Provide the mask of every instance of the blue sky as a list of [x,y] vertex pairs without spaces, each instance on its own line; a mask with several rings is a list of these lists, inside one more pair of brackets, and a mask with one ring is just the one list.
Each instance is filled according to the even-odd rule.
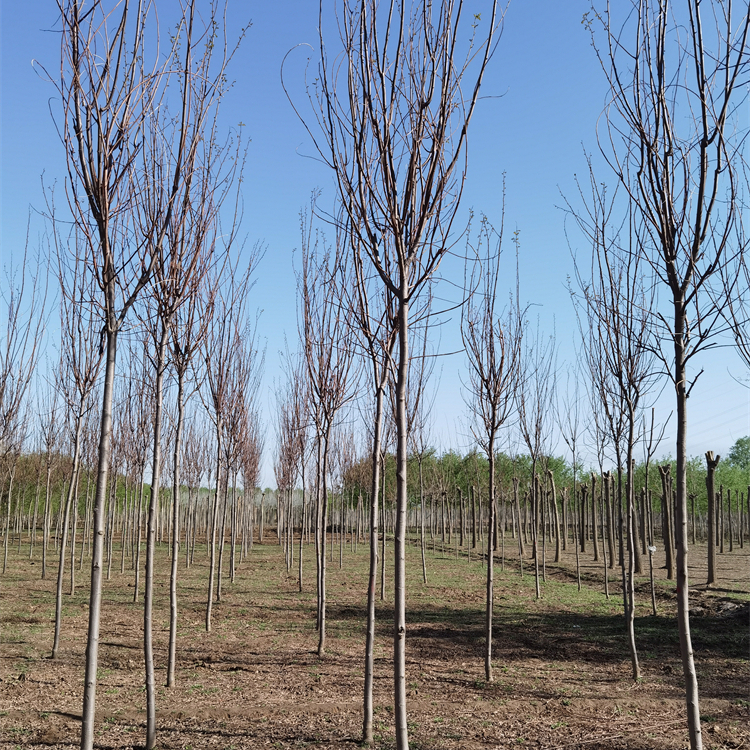
[[[469,140],[469,172],[461,209],[464,219],[472,209],[499,223],[503,174],[506,181],[506,236],[519,230],[522,297],[533,304],[543,330],[557,333],[560,363],[574,359],[575,319],[566,285],[574,269],[566,235],[561,193],[575,198],[574,174],[586,171],[583,148],[596,153],[596,127],[606,99],[605,83],[581,20],[590,5],[586,0],[520,0],[509,6],[500,45],[487,73]],[[313,145],[289,105],[280,85],[280,66],[285,53],[303,43],[290,56],[284,73],[292,91],[299,92],[307,59],[314,65],[317,45],[317,3],[311,0],[270,2],[230,2],[230,24],[238,26],[250,19],[253,23],[229,71],[235,83],[222,108],[226,128],[243,123],[245,135],[251,138],[243,193],[245,209],[242,231],[249,246],[260,240],[268,248],[257,270],[252,307],[263,310],[259,329],[267,347],[263,402],[268,417],[273,409],[272,385],[280,375],[278,351],[296,338],[295,282],[292,265],[293,251],[299,247],[299,210],[309,203],[311,190],[321,189],[323,206],[335,196],[330,173],[314,157]],[[45,208],[42,186],[64,181],[64,155],[49,111],[59,109],[54,90],[33,58],[53,73],[60,62],[56,4],[43,0],[1,4],[0,157],[2,162],[0,250],[4,269],[21,257],[28,213]],[[690,399],[689,453],[701,455],[710,449],[725,456],[733,441],[750,432],[750,393],[731,377],[746,377],[742,363],[728,350],[703,355],[697,363],[705,369]],[[459,355],[440,359],[441,379],[434,411],[436,444],[463,450],[469,439],[459,377],[464,363]],[[442,328],[441,347],[445,352],[458,349],[456,317]],[[273,484],[270,459],[274,438],[269,424],[263,484]],[[467,13],[488,13],[489,2],[476,0],[467,4]],[[672,408],[669,390],[658,405],[664,415]],[[32,214],[33,236],[43,230],[43,220]],[[582,240],[573,233],[574,250],[586,254]],[[513,267],[513,246],[506,242],[509,273]],[[600,180],[613,179],[602,169]],[[561,440],[556,452],[565,453]]]

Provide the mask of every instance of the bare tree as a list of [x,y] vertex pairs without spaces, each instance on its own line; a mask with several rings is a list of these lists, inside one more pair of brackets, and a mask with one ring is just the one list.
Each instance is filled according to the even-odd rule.
[[[623,589],[629,646],[634,680],[641,678],[634,632],[635,574],[641,571],[635,521],[634,452],[643,410],[658,373],[654,354],[656,343],[651,323],[655,304],[654,288],[644,270],[645,263],[638,250],[641,245],[641,238],[631,216],[612,227],[612,214],[617,204],[617,190],[610,199],[605,187],[597,182],[589,161],[590,198],[579,189],[584,208],[573,215],[592,248],[590,273],[584,274],[577,266],[577,275],[588,322],[588,335],[583,335],[594,383],[608,423],[617,463],[619,489],[624,469],[626,473],[625,501],[626,507],[625,519],[627,568],[622,554]],[[622,514],[622,497],[618,491],[618,513]]]
[[[678,626],[685,684],[691,750],[702,748],[698,689],[689,624],[687,549],[687,399],[694,380],[687,371],[696,354],[710,344],[719,316],[715,297],[707,292],[732,254],[730,242],[739,207],[737,201],[738,182],[736,164],[744,138],[733,122],[739,102],[744,100],[743,74],[747,67],[750,6],[742,2],[736,16],[734,3],[687,1],[685,10],[674,11],[666,1],[635,0],[623,19],[614,16],[609,6],[591,16],[592,40],[610,89],[611,102],[607,109],[601,147],[646,232],[640,251],[652,266],[669,298],[669,304],[654,322],[665,345],[662,357],[675,389],[677,424],[676,453],[676,522]],[[598,43],[597,28],[602,30],[603,44]],[[710,26],[703,24],[707,14]]]
[[513,412],[519,382],[523,321],[518,299],[518,288],[507,309],[503,309],[497,296],[503,276],[500,263],[503,233],[503,224],[497,233],[484,218],[479,233],[474,264],[466,282],[467,300],[462,309],[461,327],[462,337],[469,365],[469,379],[466,400],[473,417],[472,434],[487,456],[489,464],[489,519],[487,547],[486,609],[485,630],[485,680],[493,682],[492,661],[492,633],[494,598],[494,540],[496,509],[495,464],[498,433]]
[[216,438],[216,462],[215,467],[216,487],[210,511],[209,532],[209,576],[205,625],[207,631],[211,631],[211,621],[216,571],[216,536],[218,528],[220,499],[224,497],[221,479],[227,477],[228,468],[223,460],[225,455],[226,421],[232,405],[233,368],[236,364],[236,358],[232,356],[245,320],[245,309],[247,305],[252,265],[241,276],[232,264],[226,267],[227,279],[223,285],[217,287],[212,315],[209,320],[207,334],[202,343],[203,361],[205,368],[205,387],[200,393],[214,426]]
[[412,359],[407,390],[407,413],[409,421],[409,438],[412,455],[416,458],[419,477],[420,531],[420,545],[423,583],[427,583],[425,528],[425,499],[423,463],[430,449],[430,426],[431,414],[435,399],[436,391],[428,392],[428,382],[433,373],[436,360],[429,347],[430,337],[430,312],[432,297],[431,293],[426,296],[424,307],[426,315],[414,332],[416,341],[412,344]]
[[[248,321],[239,319],[230,351],[227,372],[227,406],[223,421],[224,432],[222,443],[224,455],[223,460],[227,481],[224,486],[221,521],[217,585],[217,602],[222,600],[222,580],[226,524],[229,519],[230,531],[230,582],[234,582],[237,521],[237,479],[247,435],[258,431],[257,395],[264,367],[265,353],[259,351],[256,345],[257,319],[254,327]],[[229,478],[232,482],[231,501],[229,497]]]
[[[309,90],[314,114],[308,128],[324,161],[334,170],[341,206],[348,216],[346,221],[382,284],[395,298],[399,341],[396,371],[397,407],[397,486],[395,550],[394,685],[397,748],[407,748],[405,653],[405,541],[408,445],[406,395],[409,365],[409,332],[410,310],[453,242],[452,229],[461,196],[465,170],[467,128],[476,105],[483,75],[492,53],[497,25],[497,3],[493,1],[487,27],[476,15],[468,44],[461,50],[463,0],[444,0],[440,3],[402,2],[382,6],[374,0],[336,4],[343,59],[327,57],[321,2],[320,57],[315,85]],[[463,95],[468,82],[472,94]]]
[[[92,303],[93,295],[91,287],[94,281],[85,271],[83,260],[75,256],[71,268],[65,268],[67,260],[58,243],[59,277],[62,291],[61,300],[61,358],[60,367],[56,374],[56,385],[66,404],[71,426],[73,449],[72,473],[65,504],[58,570],[52,659],[57,658],[58,654],[61,625],[63,577],[68,526],[72,502],[77,502],[77,491],[82,450],[83,425],[87,414],[93,407],[92,396],[103,358],[103,350],[99,347],[95,313]],[[74,242],[79,233],[74,229]]]
[[[155,680],[153,664],[152,630],[154,501],[158,496],[160,481],[163,384],[169,362],[167,354],[173,354],[177,380],[177,419],[173,453],[172,534],[173,545],[170,581],[170,638],[166,686],[173,686],[175,679],[177,596],[176,582],[179,547],[179,458],[184,416],[185,378],[205,331],[213,290],[199,293],[213,261],[221,268],[234,240],[239,219],[237,192],[230,221],[217,244],[219,214],[236,181],[240,183],[243,161],[239,140],[220,143],[218,133],[218,107],[227,87],[226,70],[235,50],[229,49],[219,24],[218,7],[213,5],[200,33],[193,31],[193,8],[187,18],[190,30],[184,62],[188,116],[183,111],[182,128],[169,129],[170,115],[166,107],[153,114],[148,143],[141,149],[143,164],[138,185],[141,198],[137,205],[138,224],[147,244],[153,243],[148,256],[155,259],[147,288],[148,316],[146,327],[152,338],[156,402],[152,475],[148,510],[144,612],[144,642],[147,694],[147,748],[155,743]],[[183,151],[182,165],[185,178],[177,182],[170,159],[176,149]],[[165,238],[162,234],[161,220],[171,206]],[[165,136],[180,140],[180,146],[169,142]],[[211,261],[219,245],[218,259]]]
[[[5,330],[0,341],[0,458],[3,483],[8,479],[6,530],[3,563],[3,574],[6,570],[12,493],[17,463],[26,434],[23,409],[28,388],[40,355],[44,329],[47,286],[42,284],[41,273],[31,274],[28,268],[28,235],[20,267],[7,272],[8,296],[3,298],[5,321]],[[45,432],[45,441],[47,445],[48,475],[50,470],[51,446],[56,444],[60,425],[56,413],[47,412],[46,419],[48,428]],[[46,574],[46,538],[44,539],[42,577]],[[49,480],[46,497],[49,503]]]
[[351,267],[346,261],[343,233],[337,232],[334,248],[326,245],[325,237],[313,231],[312,218],[309,222],[302,216],[302,268],[298,278],[298,285],[301,308],[299,326],[303,343],[310,387],[311,409],[316,431],[317,447],[317,491],[316,536],[318,595],[318,656],[324,655],[326,636],[326,540],[327,536],[329,456],[332,430],[341,409],[353,396],[351,387],[356,378],[351,326],[346,318],[343,291],[351,283]]
[[256,490],[259,484],[260,474],[260,464],[264,446],[263,435],[258,418],[248,418],[253,415],[246,415],[246,426],[242,433],[241,462],[243,481],[243,490],[247,504],[249,498],[250,546],[252,546],[253,523],[255,502],[254,501]]
[[[291,522],[293,490],[298,476],[302,468],[304,494],[304,472],[303,468],[306,447],[305,434],[306,430],[305,419],[306,396],[305,392],[308,371],[300,355],[294,360],[287,350],[284,359],[286,381],[276,388],[277,427],[276,432],[278,446],[274,470],[278,490],[284,494],[288,504],[287,512],[290,517],[286,528],[285,553],[288,571],[293,566],[293,526]],[[298,584],[302,592],[301,543],[300,551]]]
[[[539,557],[538,532],[540,520],[540,491],[537,473],[537,467],[540,461],[544,462],[549,454],[549,442],[551,429],[554,419],[554,397],[556,389],[556,344],[552,335],[544,341],[537,321],[537,329],[533,339],[525,335],[526,342],[521,355],[519,383],[517,394],[517,403],[521,436],[529,452],[532,464],[531,469],[532,539],[532,554],[534,558],[536,597],[541,598],[539,572]],[[545,472],[547,467],[543,465]]]
[[295,355],[286,352],[285,361],[285,371],[288,381],[289,417],[290,439],[295,444],[291,451],[295,457],[295,476],[300,475],[302,489],[301,520],[300,539],[298,555],[298,581],[299,591],[303,592],[303,553],[307,519],[306,461],[309,447],[308,443],[310,395],[309,374],[303,349],[299,349]]
[[[573,476],[572,501],[575,506],[576,499],[580,452],[580,444],[581,430],[586,428],[582,417],[581,396],[579,388],[579,379],[580,371],[577,365],[571,366],[566,370],[566,386],[560,394],[561,399],[560,404],[556,410],[559,431],[570,452],[572,460]],[[568,533],[567,507],[564,503],[563,510],[563,537],[562,542],[563,550],[566,550]],[[573,506],[572,511],[576,512]]]
[[[52,488],[51,484],[53,470],[59,458],[61,435],[63,427],[60,411],[59,394],[58,390],[48,390],[43,397],[39,417],[39,424],[45,459],[45,495],[43,515],[42,544],[42,568],[41,575],[42,579],[46,578],[47,560],[47,554],[52,498]],[[18,455],[19,442],[18,435],[14,434],[10,444],[14,449],[13,455]],[[14,466],[11,461],[9,497],[9,503],[14,471]]]
[[145,341],[131,341],[127,351],[131,376],[124,385],[123,404],[121,415],[121,429],[124,433],[123,447],[134,483],[137,485],[137,497],[133,502],[134,531],[133,536],[133,568],[134,572],[133,593],[133,602],[137,602],[140,594],[141,576],[141,536],[143,528],[143,506],[146,471],[153,438],[153,416],[155,409],[155,393],[153,387],[153,379],[149,377],[151,367],[146,354]]

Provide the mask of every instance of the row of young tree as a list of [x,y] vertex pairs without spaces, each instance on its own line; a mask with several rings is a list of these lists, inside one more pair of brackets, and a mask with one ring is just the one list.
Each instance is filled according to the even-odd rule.
[[[4,573],[7,568],[9,551],[14,544],[26,546],[29,559],[41,558],[40,577],[46,579],[53,562],[47,558],[52,545],[59,558],[65,513],[70,514],[70,593],[75,592],[75,572],[90,555],[93,485],[96,461],[91,452],[92,435],[84,430],[84,456],[70,508],[66,509],[69,484],[73,475],[73,457],[65,452],[16,454],[12,470],[13,488],[3,486],[3,497],[10,491],[10,502],[4,504]],[[409,504],[406,528],[422,542],[422,517],[426,544],[435,545],[475,549],[485,541],[489,468],[487,459],[477,452],[436,454],[432,449],[423,457],[410,455],[408,467]],[[230,542],[232,559],[239,539],[243,560],[255,539],[263,543],[270,533],[287,546],[303,532],[308,543],[315,524],[314,508],[309,500],[315,489],[263,490],[246,486],[247,473],[230,472],[220,510],[218,558],[223,559],[222,544]],[[714,545],[721,553],[743,547],[748,528],[748,468],[741,449],[748,439],[741,439],[719,468],[696,457],[687,464],[690,505],[689,533],[692,542],[708,542],[709,512],[713,514]],[[586,552],[586,540],[593,540],[594,561],[600,560],[599,541],[606,539],[611,552],[613,519],[619,514],[613,473],[581,470],[576,482],[577,496],[572,498],[573,468],[562,459],[544,456],[541,474],[553,479],[560,490],[557,509],[550,510],[545,524],[563,551],[575,534],[580,534],[581,552]],[[176,533],[186,567],[192,562],[199,537],[208,548],[216,486],[211,484],[216,446],[207,433],[201,437],[189,428],[181,460],[183,480],[177,499],[178,521],[174,525],[172,487],[162,487],[156,499],[156,544],[169,544]],[[115,453],[105,529],[108,580],[114,567],[124,572],[126,558],[134,576],[134,602],[140,597],[139,552],[145,521],[143,498],[152,490],[144,480],[143,460],[130,468],[126,459]],[[647,554],[646,544],[658,537],[667,553],[667,578],[674,578],[674,558],[670,560],[665,527],[669,506],[664,497],[676,464],[663,462],[649,472],[645,464],[635,465],[637,540],[642,556]],[[362,542],[368,529],[370,466],[366,459],[358,459],[345,468],[334,469],[328,501],[334,509],[328,529],[337,533],[344,527]],[[519,532],[528,544],[530,517],[531,458],[525,454],[511,458],[498,453],[495,493],[498,499],[501,529],[515,540]],[[396,464],[392,452],[381,456],[381,524],[392,534]],[[709,505],[707,491],[710,481],[714,488],[714,503]],[[560,521],[553,526],[549,519],[557,514]],[[220,579],[224,567],[219,563],[217,572]],[[615,565],[611,554],[607,565]]]
[[[539,593],[547,579],[548,564],[557,564],[568,547],[575,550],[579,590],[581,586],[581,565],[588,557],[600,562],[606,596],[626,583],[622,488],[611,473],[582,472],[576,483],[572,467],[560,459],[543,456],[539,462],[541,476],[532,474],[531,457],[496,455],[496,513],[489,508],[489,462],[475,451],[464,456],[451,452],[438,456],[431,450],[424,456],[410,455],[406,543],[421,547],[423,580],[428,583],[428,552],[486,561],[493,553],[503,571],[517,567],[523,577],[525,562],[533,567]],[[222,601],[222,586],[233,585],[240,564],[250,556],[254,540],[284,544],[287,570],[291,572],[297,555],[299,589],[303,590],[303,552],[314,536],[329,540],[329,562],[344,566],[344,550],[368,541],[379,550],[380,599],[387,598],[386,562],[395,530],[395,456],[383,453],[379,540],[368,527],[370,463],[340,454],[331,463],[330,515],[325,534],[317,532],[318,514],[309,499],[316,489],[270,492],[236,486],[236,476],[225,479],[226,494],[220,503],[217,486],[201,488],[201,477],[210,479],[216,444],[191,432],[185,444],[185,476],[190,478],[173,503],[172,490],[162,489],[156,499],[154,543],[168,547],[174,565],[170,579],[176,591],[177,554],[181,548],[180,565],[204,564],[216,556],[216,602]],[[66,506],[67,487],[73,476],[71,455],[29,453],[18,457],[15,472],[15,500],[8,503],[4,526],[4,573],[10,547],[32,560],[41,557],[40,577],[47,577],[47,551],[58,559],[58,592],[52,656],[57,659],[60,642],[62,575],[67,555],[70,572],[69,595],[75,593],[76,573],[91,556],[93,467],[84,459],[81,482],[74,495],[72,511]],[[147,528],[143,504],[144,493],[151,489],[116,456],[107,506],[104,544],[107,581],[113,575],[133,575],[133,603],[140,601],[142,539]],[[635,467],[634,485],[641,487],[634,526],[634,576],[646,574],[644,558],[649,560],[652,613],[657,614],[652,555],[657,544],[664,545],[668,580],[675,576],[672,464],[662,464],[658,471],[662,494],[653,503],[645,464]],[[750,513],[745,492],[722,487],[711,510],[704,495],[693,504],[690,523],[693,540],[707,537],[708,513],[714,512],[714,534],[709,541],[709,584],[715,579],[718,554],[743,548],[750,531]],[[736,444],[718,477],[723,482],[747,479],[746,438]],[[690,482],[717,483],[712,460],[707,472],[692,461]],[[174,664],[176,640],[171,637],[167,674],[169,687],[175,684]],[[537,517],[531,501],[534,489],[541,499]],[[338,435],[333,444],[351,445],[351,437]],[[617,567],[623,572],[619,581],[608,572]],[[206,601],[207,629],[213,599]],[[634,658],[634,678],[639,676],[638,658]],[[68,515],[70,519],[69,551],[66,541]],[[218,528],[212,521],[218,507]]]
[[[394,570],[394,710],[397,748],[407,749],[405,552],[410,528],[419,527],[425,580],[427,535],[465,533],[468,502],[487,558],[485,678],[492,680],[493,559],[508,531],[531,546],[538,596],[546,540],[553,529],[558,548],[573,533],[577,550],[591,537],[594,554],[619,555],[634,676],[639,676],[634,629],[635,578],[643,551],[660,527],[674,568],[691,748],[701,748],[698,690],[689,629],[687,559],[691,531],[709,540],[709,564],[726,503],[709,485],[706,509],[690,506],[687,446],[688,363],[730,330],[747,362],[748,273],[741,213],[743,131],[735,127],[748,56],[750,17],[716,1],[707,31],[704,3],[637,2],[622,16],[594,9],[585,20],[611,92],[600,149],[614,176],[615,189],[607,191],[590,158],[588,184],[566,208],[592,253],[578,257],[572,297],[579,315],[582,371],[572,375],[555,420],[555,338],[531,333],[518,282],[501,264],[505,216],[496,230],[486,219],[475,232],[456,229],[467,166],[466,141],[484,75],[499,41],[504,11],[493,1],[488,15],[467,20],[463,2],[337,3],[335,44],[320,23],[320,57],[307,102],[291,101],[336,182],[335,206],[320,208],[318,195],[301,218],[302,260],[298,274],[299,352],[285,354],[287,380],[278,387],[276,472],[278,537],[287,541],[287,565],[293,564],[295,511],[316,545],[318,654],[325,652],[328,526],[348,516],[332,489],[338,471],[343,488],[365,452],[357,484],[358,527],[369,535],[370,574],[365,665],[363,740],[371,744],[374,623],[380,525],[392,527]],[[144,654],[147,707],[147,749],[156,744],[152,626],[154,555],[157,533],[172,545],[169,685],[174,683],[179,540],[189,549],[203,532],[209,553],[206,627],[210,630],[212,602],[220,596],[226,535],[246,555],[258,519],[246,489],[256,486],[263,441],[256,400],[262,363],[248,306],[258,247],[236,260],[244,148],[237,135],[221,136],[218,115],[233,51],[219,6],[185,2],[161,49],[152,5],[61,2],[61,66],[52,80],[62,107],[55,119],[68,162],[63,211],[48,190],[50,261],[61,286],[60,355],[48,403],[37,408],[46,487],[42,526],[44,555],[53,514],[50,492],[53,458],[64,454],[68,472],[58,514],[58,625],[68,528],[76,535],[79,513],[92,564],[81,747],[92,748],[102,585],[117,535],[139,576],[140,532],[144,532]],[[459,485],[431,467],[429,424],[437,271],[467,237],[459,322],[466,356],[465,395],[473,437],[485,460],[475,457],[477,481]],[[25,266],[12,281],[1,375],[6,551],[13,524],[37,534],[38,517],[14,483],[32,421],[27,396],[41,352],[46,286],[27,277]],[[645,441],[648,468],[660,440],[648,410],[664,377],[674,386],[677,436],[674,468],[658,470],[662,509],[653,511],[651,478],[639,482],[634,456]],[[196,459],[202,440],[183,437],[198,398],[212,427],[212,459]],[[573,459],[568,494],[549,457],[555,421]],[[531,464],[510,477],[498,444],[509,428]],[[370,448],[357,452],[353,436],[341,433],[357,405]],[[587,427],[597,454],[597,473],[581,473],[581,452]],[[730,496],[726,518],[744,530],[744,503]],[[80,485],[95,473],[90,499],[79,505]],[[297,511],[291,499],[298,485],[312,488]],[[181,500],[183,484],[193,489],[194,506]],[[589,398],[578,397],[577,382],[585,382]],[[162,506],[162,485],[173,485]],[[391,449],[395,476],[387,475]]]

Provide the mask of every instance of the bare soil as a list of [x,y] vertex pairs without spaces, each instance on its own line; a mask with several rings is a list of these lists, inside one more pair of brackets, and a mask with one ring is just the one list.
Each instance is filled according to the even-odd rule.
[[[495,681],[486,684],[483,670],[484,566],[475,554],[470,560],[439,544],[428,552],[428,584],[422,582],[418,547],[409,549],[407,660],[408,710],[411,748],[435,749],[528,748],[675,750],[688,747],[682,674],[675,617],[674,584],[666,581],[659,552],[655,555],[658,615],[653,617],[648,575],[638,578],[636,635],[644,678],[635,684],[631,677],[617,570],[610,571],[610,601],[603,597],[603,564],[582,555],[582,591],[578,593],[572,545],[559,565],[547,562],[541,600],[535,600],[532,562],[525,560],[522,579],[517,559],[497,563],[494,644]],[[367,546],[345,552],[341,571],[337,547],[328,568],[328,649],[323,659],[316,656],[314,552],[305,547],[304,592],[299,594],[295,568],[287,574],[282,551],[271,534],[236,570],[235,583],[225,579],[210,634],[204,627],[207,566],[204,549],[196,551],[196,564],[188,570],[181,563],[177,687],[157,689],[158,748],[356,748],[361,736]],[[7,572],[0,582],[0,748],[71,748],[79,746],[88,601],[86,564],[75,595],[65,595],[61,657],[51,661],[56,564],[41,581],[39,553],[30,562],[25,542],[20,556],[11,549]],[[750,545],[719,556],[719,583],[710,589],[705,588],[705,549],[691,550],[691,619],[706,748],[750,748],[750,575]],[[145,735],[145,699],[142,646],[142,597],[133,604],[133,575],[129,558],[122,574],[117,543],[111,578],[105,582],[100,651],[96,744],[105,749],[142,747]],[[377,748],[394,748],[393,723],[390,566],[386,564],[387,598],[378,608],[375,691]],[[166,543],[158,550],[155,624],[157,685],[164,686],[168,635],[168,562]]]

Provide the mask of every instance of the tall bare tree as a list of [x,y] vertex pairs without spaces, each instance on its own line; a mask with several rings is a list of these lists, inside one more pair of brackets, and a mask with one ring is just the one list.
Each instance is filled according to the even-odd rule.
[[691,0],[675,8],[666,0],[633,0],[621,17],[609,4],[589,15],[593,43],[609,87],[611,100],[605,114],[605,128],[601,138],[601,150],[625,190],[638,223],[643,223],[645,235],[641,251],[656,273],[669,301],[655,322],[664,345],[663,360],[675,389],[677,428],[675,456],[678,627],[686,691],[688,726],[692,750],[702,748],[698,686],[689,627],[687,504],[687,399],[695,379],[687,370],[697,353],[709,345],[718,323],[720,298],[707,292],[717,283],[720,268],[731,259],[733,229],[739,212],[737,163],[744,140],[743,131],[735,127],[736,107],[745,99],[744,76],[749,58],[750,4]]
[[[617,190],[610,199],[605,186],[598,184],[589,161],[590,196],[579,186],[584,209],[574,213],[578,224],[592,248],[590,270],[585,273],[577,267],[578,281],[588,323],[583,343],[592,372],[592,378],[610,429],[610,436],[617,461],[618,489],[622,487],[622,474],[626,471],[625,504],[625,523],[626,541],[627,570],[623,553],[621,560],[624,584],[623,594],[632,667],[634,680],[641,678],[634,633],[635,589],[634,575],[641,570],[636,534],[635,493],[633,470],[634,453],[643,411],[658,374],[654,353],[656,346],[652,324],[655,304],[654,287],[644,269],[645,262],[638,251],[642,239],[630,215],[622,222],[612,221],[617,205]],[[618,490],[618,513],[622,514],[622,497]]]
[[466,137],[484,73],[492,54],[497,26],[497,2],[492,2],[488,24],[475,15],[467,44],[463,47],[463,0],[393,2],[384,7],[375,0],[337,3],[336,10],[343,57],[328,58],[321,4],[320,57],[315,85],[309,88],[313,113],[307,127],[324,161],[334,170],[340,202],[348,216],[346,222],[381,283],[394,297],[397,314],[398,351],[395,375],[397,399],[397,481],[395,563],[394,652],[394,697],[397,748],[407,749],[405,650],[406,632],[405,601],[405,543],[408,441],[406,395],[409,365],[409,311],[454,241],[452,233],[466,171]]
[[[217,572],[217,601],[221,601],[226,522],[230,525],[230,581],[234,583],[237,519],[237,478],[247,437],[258,430],[257,394],[264,367],[265,353],[258,350],[256,343],[257,321],[255,326],[251,326],[248,320],[238,319],[233,341],[229,354],[227,373],[227,408],[223,420],[224,434],[222,439],[223,453],[223,462],[226,473],[222,506],[219,554]],[[229,481],[231,477],[232,483],[231,499],[229,495]]]
[[[170,636],[166,686],[173,686],[175,679],[177,596],[176,580],[179,549],[179,458],[184,416],[184,387],[189,365],[205,332],[207,315],[199,316],[202,299],[212,305],[212,289],[201,295],[200,285],[206,281],[212,261],[221,267],[235,237],[239,218],[237,196],[219,244],[217,240],[219,213],[243,167],[239,141],[220,143],[218,131],[218,107],[227,87],[226,70],[234,51],[227,47],[226,34],[220,25],[219,6],[212,6],[200,30],[194,30],[194,7],[189,8],[184,70],[185,104],[180,128],[170,128],[171,117],[166,105],[150,116],[149,138],[141,150],[143,166],[138,183],[140,197],[136,213],[141,234],[145,237],[154,266],[148,284],[146,329],[150,332],[155,386],[155,399],[151,483],[148,505],[144,610],[144,647],[147,695],[147,750],[152,748],[156,740],[155,677],[153,661],[152,621],[156,508],[162,473],[161,448],[164,380],[169,362],[168,356],[173,353],[177,379],[177,419],[173,453],[172,536],[173,545],[170,581]],[[178,149],[182,154],[183,179],[177,180],[171,158]],[[163,234],[162,217],[169,214],[169,221]],[[220,258],[211,261],[218,244]],[[180,323],[186,323],[184,331],[177,328]],[[186,307],[183,317],[177,316]]]
[[299,325],[308,373],[313,420],[315,424],[317,444],[317,480],[316,531],[318,611],[317,619],[319,635],[317,652],[320,657],[324,654],[326,642],[326,543],[327,538],[329,461],[332,431],[342,408],[353,396],[352,386],[357,376],[354,358],[353,335],[346,313],[344,290],[351,284],[351,264],[347,264],[344,232],[337,232],[334,247],[327,245],[324,236],[314,231],[312,218],[308,221],[302,216],[302,267],[298,279],[300,303]]
[[467,300],[462,309],[461,328],[463,341],[469,365],[469,379],[466,399],[473,418],[472,433],[487,456],[489,464],[489,522],[487,540],[486,612],[485,627],[485,677],[488,682],[493,682],[492,661],[492,635],[494,596],[494,540],[496,509],[496,488],[495,484],[496,444],[499,431],[512,414],[518,389],[523,328],[523,318],[518,299],[518,286],[506,309],[498,299],[503,276],[500,263],[503,234],[503,224],[497,233],[484,218],[480,228],[474,264],[466,280]]
[[[304,424],[306,403],[305,392],[308,371],[301,357],[294,360],[288,350],[284,356],[286,381],[276,388],[276,403],[277,421],[276,436],[278,444],[274,470],[278,491],[283,493],[288,503],[287,514],[291,522],[293,491],[305,458],[306,443],[305,439],[306,425]],[[291,569],[293,562],[293,523],[288,523],[286,528],[285,545],[287,570]],[[302,543],[299,550],[300,560],[298,582],[301,592],[302,588],[301,560]],[[304,469],[303,472],[303,490],[304,494]]]

